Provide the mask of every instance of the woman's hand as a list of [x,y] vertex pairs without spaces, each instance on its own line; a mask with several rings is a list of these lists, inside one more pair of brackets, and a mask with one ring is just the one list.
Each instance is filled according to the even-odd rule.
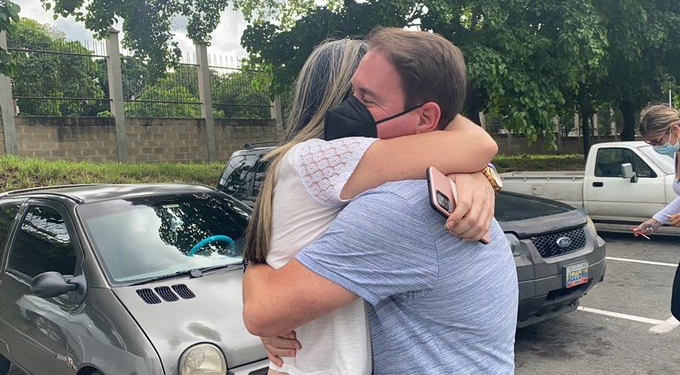
[[449,176],[456,184],[458,192],[458,201],[453,212],[448,218],[446,222],[446,227],[450,234],[460,237],[465,240],[470,241],[477,241],[483,239],[489,240],[488,234],[494,214],[495,197],[495,193],[484,173],[479,172],[468,174],[453,174]]
[[295,357],[297,350],[301,349],[301,343],[296,339],[296,335],[295,331],[291,331],[281,336],[275,337],[261,337],[261,340],[267,352],[267,356],[272,363],[279,367],[283,366],[283,361],[281,357]]
[[672,226],[676,227],[680,227],[680,213],[676,213],[678,214],[669,215],[669,222]]
[[636,227],[632,228],[633,232],[636,236],[641,234],[647,236],[652,235],[654,231],[660,227],[661,223],[652,218],[650,218]]

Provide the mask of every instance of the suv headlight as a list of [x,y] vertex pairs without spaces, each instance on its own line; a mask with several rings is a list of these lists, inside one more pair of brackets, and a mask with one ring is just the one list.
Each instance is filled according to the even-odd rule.
[[198,344],[187,349],[181,356],[179,362],[179,375],[222,375],[226,373],[227,369],[226,359],[220,349],[211,344]]
[[597,233],[596,226],[588,214],[587,219],[586,228],[589,232],[594,240],[596,241],[597,237]]
[[511,247],[512,252],[513,256],[519,256],[521,253],[521,245],[519,239],[514,235],[506,233],[505,235]]

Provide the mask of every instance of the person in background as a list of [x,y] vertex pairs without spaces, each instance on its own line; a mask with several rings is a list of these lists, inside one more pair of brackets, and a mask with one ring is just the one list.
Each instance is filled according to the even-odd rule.
[[[643,110],[639,126],[639,131],[645,142],[651,145],[657,153],[673,157],[675,164],[675,175],[672,186],[678,197],[649,219],[634,228],[634,233],[649,236],[663,225],[669,225],[680,228],[680,113],[675,109],[666,105],[658,104],[649,106]],[[671,312],[676,319],[680,320],[680,263],[674,278],[671,300]]]
[[[321,237],[281,267],[270,267],[262,263],[264,253],[248,245],[249,262],[244,278],[244,322],[251,333],[266,337],[278,336],[323,319],[347,308],[362,312],[351,316],[363,316],[364,300],[368,301],[375,374],[406,373],[414,369],[420,373],[484,373],[511,374],[514,368],[513,349],[518,297],[516,271],[509,245],[496,221],[492,222],[490,244],[450,236],[441,219],[430,207],[422,166],[433,164],[428,162],[415,168],[414,180],[384,185],[357,196],[363,189],[346,189],[369,154],[369,147],[348,181],[333,192],[333,199],[340,202],[354,198]],[[352,93],[326,116],[325,129],[339,129],[350,125],[355,131],[348,135],[364,135],[375,133],[380,137],[399,137],[372,142],[370,146],[417,137],[433,136],[450,121],[456,124],[464,96],[465,80],[464,58],[456,47],[438,34],[379,28],[368,37],[371,49],[361,61],[352,79]],[[271,213],[273,234],[277,229],[277,209],[281,226],[297,226],[297,232],[316,220],[308,207],[319,205],[313,202],[302,204],[282,189],[286,160],[278,165]],[[331,358],[324,362],[328,367],[341,363],[336,372],[326,369],[318,373],[369,373],[371,369],[364,366],[353,372],[343,367],[348,363],[363,362],[354,357],[344,358],[337,353],[333,336],[317,333],[315,344],[329,346]],[[401,179],[408,178],[405,166],[427,159],[435,143],[425,142],[423,150],[406,160],[396,156],[378,158],[384,165],[373,170],[374,175],[384,168],[399,168]],[[297,168],[309,193],[322,184],[323,174],[306,179],[307,164]],[[261,237],[266,227],[259,229],[256,223],[268,221],[255,218],[251,233]],[[366,341],[358,332],[348,338],[356,346]],[[432,160],[440,164],[446,157],[437,150]],[[335,332],[341,332],[360,323],[357,319]],[[295,217],[311,218],[297,222],[288,216],[297,208]],[[297,354],[316,349],[301,341],[304,349]],[[275,249],[276,236],[272,235],[271,252]],[[259,205],[267,196],[264,190]]]

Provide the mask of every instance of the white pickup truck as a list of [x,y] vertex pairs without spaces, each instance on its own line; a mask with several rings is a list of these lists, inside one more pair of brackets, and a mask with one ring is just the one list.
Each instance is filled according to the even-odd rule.
[[[584,207],[600,231],[630,231],[631,226],[635,226],[649,218],[677,197],[672,187],[675,170],[673,158],[656,153],[652,147],[640,141],[598,143],[592,146],[586,158],[585,171],[520,171],[501,173],[504,191],[521,193],[560,201],[575,207]],[[655,233],[680,235],[680,229],[668,226],[664,226]]]

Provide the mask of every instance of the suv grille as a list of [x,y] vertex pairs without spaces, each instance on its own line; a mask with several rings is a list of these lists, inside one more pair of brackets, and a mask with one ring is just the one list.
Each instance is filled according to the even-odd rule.
[[[574,229],[530,238],[542,257],[546,258],[566,254],[575,251],[584,247],[586,242],[583,227]],[[562,246],[558,245],[558,241],[562,243]],[[570,240],[562,240],[562,238],[567,238]]]

